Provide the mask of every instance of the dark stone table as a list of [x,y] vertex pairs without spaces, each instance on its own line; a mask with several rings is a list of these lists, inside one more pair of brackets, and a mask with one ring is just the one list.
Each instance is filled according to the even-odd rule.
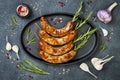
[[[83,71],[79,68],[80,62],[67,65],[55,65],[47,64],[36,59],[28,55],[23,49],[21,45],[20,38],[21,32],[25,25],[30,21],[44,14],[55,13],[70,13],[74,14],[76,10],[79,6],[80,1],[83,1],[81,0],[0,0],[0,80],[96,80],[91,75]],[[80,15],[85,16],[89,13],[87,12],[93,11],[93,16],[90,20],[93,24],[99,27],[99,25],[100,25],[109,31],[109,33],[108,37],[103,37],[103,35],[102,34],[102,39],[105,40],[107,48],[106,50],[102,52],[102,51],[99,50],[93,55],[87,59],[82,62],[86,62],[89,66],[91,71],[98,76],[98,80],[120,80],[120,41],[119,43],[120,37],[120,13],[120,1],[118,0],[84,0],[83,13],[85,13]],[[40,75],[27,72],[18,67],[18,65],[19,61],[16,61],[15,58],[16,56],[14,52],[12,50],[10,53],[12,57],[11,59],[7,59],[6,55],[7,53],[6,48],[5,50],[6,40],[6,36],[10,37],[9,38],[9,40],[12,44],[16,44],[19,46],[20,50],[19,54],[22,61],[26,59],[28,59],[35,64],[49,72],[51,73],[48,75]],[[112,22],[108,23],[110,24],[105,24],[101,22],[97,19],[94,22],[93,20],[96,16],[97,11],[100,9],[104,9],[106,8],[115,1],[119,4],[118,5],[112,12],[113,16]],[[107,55],[107,54],[115,56],[115,58],[113,59],[108,63],[104,66],[103,70],[99,71],[96,71],[91,64],[90,59],[95,56],[101,58]],[[32,11],[31,17],[24,19],[21,18],[16,15],[16,8],[20,3],[25,3],[29,5]],[[14,29],[12,29],[13,24],[12,24],[10,19],[12,16],[16,18],[17,23],[17,27]],[[59,1],[64,2],[65,4],[65,6],[61,6],[59,3]]]

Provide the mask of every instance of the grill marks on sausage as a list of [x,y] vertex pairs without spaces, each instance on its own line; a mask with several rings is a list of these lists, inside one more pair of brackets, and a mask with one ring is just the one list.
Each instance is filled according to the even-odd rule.
[[70,30],[73,29],[74,25],[74,22],[70,21],[66,24],[67,25],[60,29],[57,29],[53,27],[50,25],[45,17],[41,17],[40,20],[41,25],[43,30],[44,30],[49,34],[56,37],[59,37],[67,35]]
[[72,41],[75,37],[76,36],[76,32],[77,31],[73,30],[73,25],[75,24],[71,21],[68,22],[63,28],[59,29],[57,29],[51,26],[48,22],[45,17],[41,17],[40,19],[41,27],[42,25],[42,30],[40,30],[38,34],[39,34],[39,36],[41,39],[38,43],[41,49],[39,52],[39,56],[44,60],[50,63],[51,63],[55,64],[68,62],[70,60],[74,57],[75,57],[76,53],[75,49],[74,51],[73,49],[74,45]]
[[41,50],[51,55],[62,55],[68,52],[72,49],[74,45],[73,42],[69,42],[69,43],[64,45],[60,47],[54,47],[50,45],[49,45],[45,42],[41,40],[40,42],[39,40],[39,43]]
[[44,60],[50,63],[59,64],[57,63],[62,63],[66,62],[70,60],[76,55],[76,51],[75,50],[71,50],[71,51],[67,53],[60,56],[53,56],[48,54],[43,51],[41,51],[39,52],[39,56]]
[[67,35],[60,38],[56,38],[49,35],[43,30],[40,30],[39,33],[39,35],[43,41],[47,42],[48,44],[56,46],[59,45],[63,45],[73,40],[76,34],[76,31],[74,30],[70,31],[68,35],[67,33]]

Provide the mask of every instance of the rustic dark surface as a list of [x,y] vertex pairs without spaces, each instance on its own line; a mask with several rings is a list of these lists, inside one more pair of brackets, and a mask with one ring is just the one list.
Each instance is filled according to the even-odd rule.
[[[60,13],[58,12],[65,13],[70,13],[74,14],[76,9],[79,7],[79,4],[81,0],[0,0],[0,80],[95,80],[91,75],[83,71],[79,68],[80,63],[81,62],[67,65],[53,65],[44,63],[38,60],[33,58],[27,54],[26,53],[22,48],[20,40],[20,35],[22,30],[27,23],[32,20],[44,14],[55,13]],[[93,56],[83,61],[86,62],[89,66],[91,71],[98,76],[98,80],[120,80],[120,54],[120,41],[119,43],[120,37],[120,15],[119,17],[120,9],[120,2],[119,0],[84,0],[83,13],[85,13],[80,15],[85,16],[87,15],[89,11],[93,11],[93,16],[90,21],[95,25],[99,27],[99,25],[100,25],[109,31],[109,37],[103,37],[103,35],[101,35],[101,39],[104,39],[106,43],[107,47],[108,48],[104,51],[103,52],[99,50]],[[29,59],[30,61],[51,73],[48,75],[38,75],[31,73],[25,71],[19,68],[17,68],[17,64],[20,62],[13,59],[16,57],[15,53],[11,51],[10,54],[12,55],[12,59],[7,59],[5,55],[6,55],[7,51],[5,50],[6,40],[6,34],[9,38],[9,40],[12,44],[16,44],[19,46],[20,50],[19,54],[22,61],[26,59]],[[113,20],[109,24],[105,24],[96,19],[96,21],[93,21],[93,17],[96,16],[97,11],[100,9],[105,9],[112,3],[116,1],[118,4],[118,6],[114,9],[112,13],[113,15]],[[107,54],[115,56],[115,58],[111,61],[105,65],[102,71],[96,71],[91,64],[90,59],[95,56],[98,57],[103,57],[107,55]],[[16,13],[16,9],[17,5],[22,4],[20,3],[25,3],[29,5],[32,11],[32,13],[30,17],[26,19],[23,19],[17,16]],[[17,25],[16,29],[12,30],[12,26],[13,26],[10,19],[13,15],[15,17],[17,21]],[[65,4],[65,6],[60,6],[59,1],[64,2]],[[109,38],[110,38],[110,40],[106,40]]]

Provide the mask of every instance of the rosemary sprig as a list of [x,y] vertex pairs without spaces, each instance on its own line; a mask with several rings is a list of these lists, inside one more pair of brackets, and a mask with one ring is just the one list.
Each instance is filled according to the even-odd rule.
[[83,39],[85,37],[94,33],[97,29],[97,28],[94,29],[90,31],[90,27],[87,32],[82,35],[81,35],[76,39],[74,39],[74,43],[79,41]]
[[75,46],[74,49],[75,50],[77,50],[81,48],[87,43],[89,38],[90,38],[91,35],[89,35],[85,37],[84,38],[81,42],[81,43],[77,45],[79,46]]
[[26,58],[25,63],[27,64],[33,68],[34,69],[39,71],[44,74],[50,74],[44,70],[41,69],[37,66],[32,63],[28,60]]
[[80,28],[89,20],[92,15],[92,12],[90,12],[85,20],[81,21],[80,20],[80,24],[76,26],[75,25],[75,30],[79,29]]
[[100,43],[101,47],[101,51],[103,51],[107,49],[107,47],[105,43],[105,41],[101,41]]
[[28,40],[29,36],[30,36],[31,32],[30,28],[27,28],[26,32],[25,32],[27,40]]
[[[29,64],[32,68],[28,68],[27,66],[22,63],[22,62],[19,63],[19,65],[22,69],[26,71],[31,72],[36,74],[50,74],[47,72],[43,70],[38,67],[37,67],[37,69],[34,66],[37,66],[33,64],[30,61],[27,60],[27,62],[26,63]],[[34,66],[33,65],[34,65]],[[33,67],[32,66],[33,66]]]
[[36,40],[35,36],[32,36],[28,42],[28,44],[32,44],[35,43],[35,38]]
[[17,23],[16,18],[12,16],[10,19],[12,23],[12,30],[16,29]]
[[75,43],[79,41],[81,42],[77,45],[79,46],[75,45],[77,46],[74,46],[74,50],[77,50],[81,48],[87,43],[89,39],[92,35],[97,29],[97,28],[94,29],[90,31],[90,27],[88,30],[88,31],[81,36],[80,36],[73,42]]
[[79,15],[82,8],[83,2],[81,2],[80,5],[79,9],[77,10],[72,20],[72,22],[75,22],[78,18]]
[[11,20],[12,24],[17,24],[16,18],[13,16],[12,15]]

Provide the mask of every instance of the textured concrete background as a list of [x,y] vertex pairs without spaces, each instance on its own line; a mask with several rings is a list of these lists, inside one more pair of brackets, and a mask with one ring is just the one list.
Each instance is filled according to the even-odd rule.
[[[0,80],[94,80],[94,78],[90,75],[88,73],[84,72],[80,69],[79,68],[80,63],[77,63],[69,65],[54,65],[46,64],[38,60],[33,58],[27,54],[25,53],[27,52],[23,51],[22,47],[20,43],[20,35],[22,30],[27,23],[35,18],[36,18],[44,14],[54,13],[58,12],[67,13],[75,13],[76,8],[80,7],[79,6],[80,1],[83,1],[83,0],[0,0]],[[98,26],[98,24],[105,28],[109,31],[109,36],[107,37],[100,37],[106,41],[107,48],[104,52],[100,51],[97,51],[97,53],[91,57],[83,61],[86,62],[89,66],[91,71],[97,75],[98,76],[98,80],[120,80],[120,55],[120,41],[119,43],[120,37],[120,12],[120,0],[85,0],[84,1],[83,13],[85,13],[80,15],[84,16],[87,15],[89,11],[93,11],[93,16],[90,21],[97,26]],[[6,55],[7,51],[5,49],[6,41],[5,39],[6,35],[9,36],[9,41],[13,44],[17,44],[20,48],[20,57],[22,61],[25,59],[29,59],[30,61],[44,69],[49,72],[50,72],[50,75],[38,75],[27,72],[17,67],[17,65],[19,62],[13,59],[16,57],[14,52],[11,51],[10,54],[12,55],[12,59],[7,59],[5,55]],[[114,9],[112,13],[113,15],[113,20],[109,24],[105,24],[99,21],[100,20],[93,21],[93,19],[99,9],[103,9],[108,7],[111,3],[115,2],[116,1],[118,4],[118,6]],[[103,57],[107,55],[107,54],[115,56],[115,58],[110,62],[105,65],[102,71],[96,71],[91,64],[91,62],[90,61],[93,56],[99,57]],[[16,13],[16,9],[17,5],[23,3],[23,2],[29,5],[33,13],[32,13],[31,17],[27,19],[23,19],[17,16]],[[12,30],[12,25],[10,19],[13,15],[15,17],[17,21],[17,25],[16,29]],[[58,2],[61,1],[65,3],[65,6],[61,7]],[[108,40],[109,37],[109,42]]]

